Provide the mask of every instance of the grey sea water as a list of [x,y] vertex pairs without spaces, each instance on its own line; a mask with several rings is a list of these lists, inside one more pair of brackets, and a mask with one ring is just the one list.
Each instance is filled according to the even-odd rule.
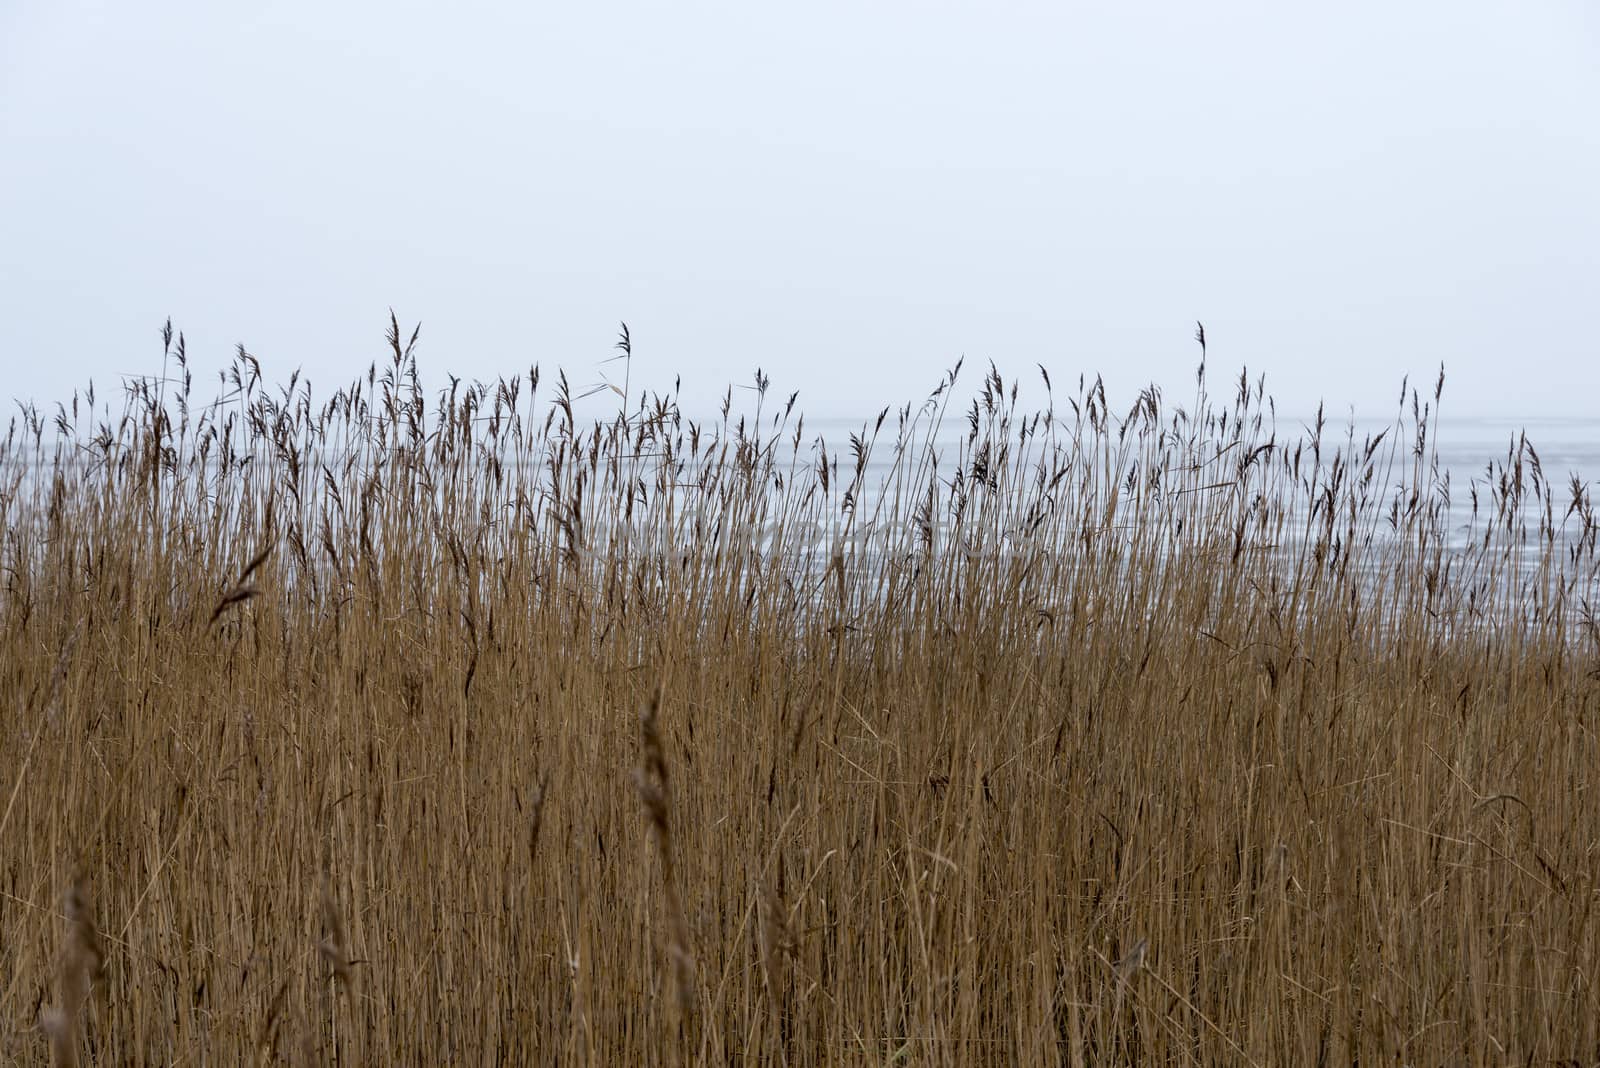
[[[1473,477],[1483,479],[1489,463],[1502,460],[1523,434],[1539,453],[1546,477],[1557,486],[1564,486],[1573,475],[1592,487],[1600,480],[1600,418],[1529,416],[1460,417],[1440,416],[1435,441],[1442,469],[1450,472],[1452,485],[1464,487]],[[1394,418],[1344,418],[1325,414],[1325,440],[1342,441],[1349,429],[1357,441],[1397,427]],[[871,419],[830,418],[807,421],[808,434],[820,434],[835,448],[847,444],[849,435],[871,426]],[[1285,442],[1308,430],[1315,416],[1277,417],[1278,439]],[[951,456],[962,438],[964,429],[960,418],[948,418],[938,441],[951,446]],[[887,473],[887,450],[880,449],[869,466],[869,473]]]
[[[1429,425],[1429,451],[1437,460],[1439,478],[1448,477],[1449,499],[1444,538],[1447,548],[1459,550],[1484,530],[1484,517],[1472,517],[1474,490],[1486,511],[1499,473],[1525,441],[1536,457],[1552,505],[1557,543],[1569,542],[1582,523],[1562,513],[1571,499],[1574,485],[1592,499],[1600,496],[1600,419],[1539,416],[1441,417]],[[1398,479],[1411,473],[1414,423],[1391,418],[1339,418],[1325,415],[1323,431],[1324,452],[1351,442],[1357,447],[1387,430],[1384,447],[1395,451],[1391,479],[1381,490],[1392,492]],[[823,438],[843,469],[851,435],[871,430],[872,422],[837,418],[807,422],[807,438]],[[891,476],[893,460],[893,419],[891,415],[865,469],[863,484],[869,494]],[[933,441],[946,477],[953,469],[967,430],[964,418],[947,418]],[[1310,438],[1314,417],[1278,416],[1275,424],[1275,442],[1292,450],[1296,440]],[[1537,500],[1531,494],[1524,498],[1519,517],[1530,530],[1536,530],[1543,515]],[[1519,568],[1536,562],[1537,552],[1519,553]]]
[[[1482,528],[1471,523],[1473,490],[1487,506],[1497,474],[1491,465],[1504,465],[1524,440],[1535,450],[1553,509],[1559,545],[1581,524],[1562,515],[1574,486],[1592,498],[1600,496],[1600,419],[1537,416],[1441,417],[1430,428],[1429,448],[1437,458],[1439,475],[1449,475],[1450,503],[1444,526],[1445,547],[1462,551]],[[1397,480],[1410,476],[1412,426],[1408,419],[1324,418],[1323,437],[1325,451],[1363,442],[1386,431],[1385,448],[1394,450],[1394,463],[1382,492],[1394,491]],[[820,441],[844,478],[835,482],[835,496],[853,463],[851,436],[872,439],[876,414],[866,419],[836,418],[806,419],[800,441],[788,459],[802,469],[816,462]],[[805,537],[790,540],[781,552],[810,551],[824,567],[841,539],[855,537],[862,566],[869,567],[885,543],[865,535],[877,523],[850,523],[842,518],[836,500],[830,514],[815,513],[815,529]],[[857,501],[865,506],[898,475],[900,492],[920,493],[927,484],[909,485],[906,466],[895,469],[897,420],[891,412],[869,453]],[[967,446],[968,422],[962,415],[948,414],[931,439],[941,481],[948,483]],[[1292,451],[1297,440],[1309,438],[1313,417],[1277,416],[1271,433],[1278,446]],[[11,491],[29,496],[28,484],[42,473],[41,467],[15,455],[4,466]],[[590,528],[596,550],[610,537],[635,537],[633,532],[610,530],[599,524]],[[1542,518],[1532,497],[1525,499],[1520,518],[1534,531]],[[543,481],[541,454],[534,454],[522,475],[536,485]],[[767,530],[750,530],[746,536],[762,552],[775,548]],[[71,468],[87,462],[85,452],[58,453],[58,461]],[[1519,571],[1537,562],[1537,546],[1530,552],[1518,551],[1515,566]],[[924,422],[914,435],[919,455],[929,433]],[[680,484],[681,501],[690,502],[696,494],[687,484]],[[1290,523],[1306,520],[1299,505],[1291,507]],[[340,458],[328,454],[314,458],[338,468]],[[650,535],[652,552],[661,550],[658,535]],[[1374,535],[1383,537],[1382,523],[1375,525]],[[692,545],[665,546],[688,552]],[[36,499],[44,483],[31,486]],[[715,501],[699,502],[715,511]],[[902,510],[902,525],[911,520]],[[1218,477],[1229,477],[1222,466]],[[450,492],[443,484],[435,492]]]

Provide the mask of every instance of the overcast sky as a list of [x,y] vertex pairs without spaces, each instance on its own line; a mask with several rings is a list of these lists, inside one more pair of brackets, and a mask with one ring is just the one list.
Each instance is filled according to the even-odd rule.
[[678,374],[697,408],[761,368],[812,415],[857,415],[923,396],[960,354],[1014,375],[1103,373],[1114,401],[1154,379],[1178,397],[1192,389],[1194,319],[1206,321],[1215,373],[1265,372],[1284,410],[1391,411],[1403,373],[1429,380],[1446,363],[1448,414],[1600,414],[1600,6],[1590,0],[1501,2],[840,3],[165,3],[5,0],[0,22],[0,397],[62,398],[84,380],[160,370],[159,324],[170,314],[202,372],[214,372],[242,341],[276,379],[304,366],[325,396],[381,355],[388,310],[421,324],[424,372],[474,379],[564,366],[575,383],[593,382],[623,319],[636,337],[635,383],[665,386]]

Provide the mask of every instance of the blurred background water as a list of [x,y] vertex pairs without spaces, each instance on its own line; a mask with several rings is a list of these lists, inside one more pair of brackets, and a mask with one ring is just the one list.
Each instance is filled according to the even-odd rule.
[[[1489,509],[1489,487],[1499,478],[1490,465],[1505,465],[1524,438],[1538,456],[1544,481],[1549,487],[1559,541],[1568,541],[1580,525],[1576,519],[1563,523],[1563,513],[1570,502],[1574,480],[1593,497],[1600,486],[1600,419],[1536,416],[1442,417],[1430,430],[1429,448],[1436,451],[1440,476],[1449,476],[1450,504],[1446,543],[1452,548],[1463,548],[1471,530],[1483,531],[1483,520],[1472,526],[1472,492],[1475,487],[1484,508]],[[1401,477],[1410,475],[1414,426],[1387,419],[1324,416],[1324,454],[1352,439],[1357,445],[1388,430],[1383,447],[1396,446],[1396,457],[1389,482],[1383,487],[1386,499]],[[841,473],[848,463],[850,436],[871,430],[876,414],[866,421],[834,418],[807,422],[800,452],[805,456],[808,442],[825,439],[830,455],[838,455]],[[948,482],[967,431],[966,419],[960,415],[947,415],[935,442],[942,477]],[[866,470],[865,485],[869,493],[883,485],[893,463],[894,414],[890,414]],[[1309,438],[1315,416],[1289,417],[1279,415],[1276,421],[1276,442],[1292,450],[1297,439]],[[1542,508],[1531,494],[1524,501],[1520,517],[1536,531]]]
[[[1522,436],[1537,450],[1546,478],[1558,487],[1566,485],[1574,475],[1591,488],[1600,477],[1600,419],[1531,416],[1457,417],[1440,416],[1435,439],[1441,470],[1450,472],[1452,486],[1464,489],[1469,479],[1485,480],[1489,463],[1503,461]],[[1338,444],[1352,431],[1357,443],[1388,429],[1392,440],[1398,430],[1396,419],[1347,418],[1325,415],[1324,441]],[[823,437],[831,450],[847,448],[850,435],[871,429],[876,414],[864,420],[837,418],[806,420],[807,440]],[[1277,439],[1281,445],[1309,435],[1314,416],[1277,417]],[[952,458],[967,429],[960,414],[946,417],[938,440]],[[890,451],[881,445],[892,435],[894,414],[890,414],[868,472],[887,473]]]

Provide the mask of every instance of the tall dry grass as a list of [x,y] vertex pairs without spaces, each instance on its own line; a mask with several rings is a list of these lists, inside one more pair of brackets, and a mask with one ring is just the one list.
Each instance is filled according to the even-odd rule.
[[1438,390],[1406,391],[1393,429],[1373,440],[1280,423],[1259,382],[1173,401],[1149,389],[1123,414],[1090,382],[1027,412],[992,368],[969,389],[953,371],[925,403],[882,414],[835,450],[766,387],[704,424],[622,380],[614,416],[582,422],[567,382],[525,377],[425,393],[407,339],[393,322],[387,362],[327,396],[297,379],[271,389],[242,349],[214,403],[195,401],[181,338],[166,335],[169,372],[108,403],[88,392],[50,411],[23,410],[0,446],[0,686],[0,1058],[11,1063],[620,1064],[1593,1063],[1600,1058],[1597,747],[1596,520],[1586,485],[1554,483],[1524,440],[1471,486],[1449,483],[1433,451]]

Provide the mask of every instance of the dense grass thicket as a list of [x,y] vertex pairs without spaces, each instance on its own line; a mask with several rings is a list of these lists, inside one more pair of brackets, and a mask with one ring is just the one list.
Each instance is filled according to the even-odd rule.
[[1174,399],[1152,389],[1113,408],[1097,383],[1029,385],[1047,406],[1022,412],[1015,382],[950,373],[927,400],[871,419],[845,442],[820,441],[762,375],[708,423],[630,387],[624,346],[607,419],[580,421],[564,375],[422,390],[406,335],[392,323],[390,356],[370,374],[326,396],[299,380],[271,388],[242,349],[215,402],[201,404],[169,330],[166,376],[18,416],[0,448],[0,1059],[17,1064],[1466,1064],[1600,1061],[1600,768],[1596,516],[1585,484],[1548,475],[1525,440],[1471,484],[1451,484],[1434,459],[1439,385],[1404,393],[1393,429],[1370,440],[1278,421],[1258,381]]

